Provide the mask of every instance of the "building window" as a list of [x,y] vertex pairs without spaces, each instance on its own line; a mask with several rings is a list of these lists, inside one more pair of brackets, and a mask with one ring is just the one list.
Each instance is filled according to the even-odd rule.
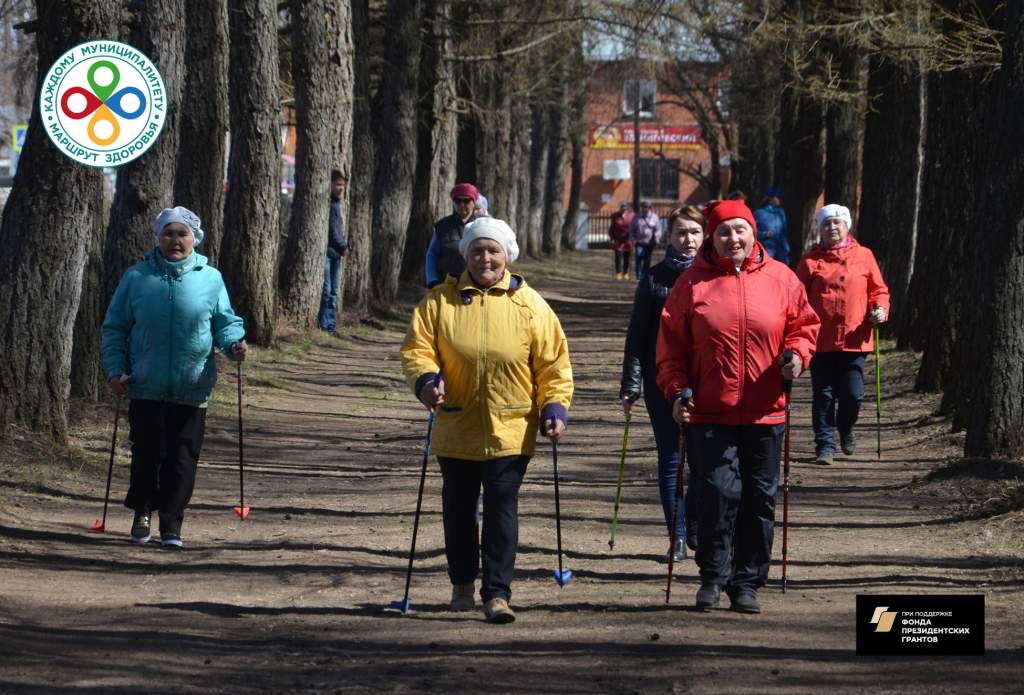
[[627,116],[633,116],[637,95],[638,85],[640,90],[639,97],[639,116],[643,118],[655,118],[656,91],[656,82],[651,80],[627,80],[624,84],[624,96],[623,113]]
[[679,193],[679,159],[640,159],[638,170],[641,198],[647,198],[677,200]]

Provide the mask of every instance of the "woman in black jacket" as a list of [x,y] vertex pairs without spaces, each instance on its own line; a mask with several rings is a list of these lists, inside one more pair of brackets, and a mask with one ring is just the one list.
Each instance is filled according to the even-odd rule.
[[[661,312],[669,293],[680,274],[690,267],[703,240],[705,220],[700,211],[691,205],[671,211],[666,227],[669,244],[663,261],[652,267],[647,275],[638,283],[625,347],[620,394],[623,410],[627,415],[642,391],[654,433],[658,455],[659,486],[667,530],[671,535],[678,457],[679,426],[672,417],[672,407],[655,383],[657,373],[655,355]],[[685,558],[687,545],[694,550],[696,542],[695,524],[686,514],[687,507],[693,508],[680,500],[677,527],[676,561]],[[687,498],[693,499],[692,483],[688,488]]]

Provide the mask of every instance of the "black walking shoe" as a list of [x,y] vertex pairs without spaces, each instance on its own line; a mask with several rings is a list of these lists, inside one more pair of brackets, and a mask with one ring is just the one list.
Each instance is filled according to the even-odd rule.
[[686,544],[689,549],[696,552],[698,548],[697,525],[697,520],[688,518],[685,521]]
[[729,593],[731,602],[730,608],[734,611],[744,613],[756,614],[761,612],[761,608],[756,596],[756,591],[745,589]]
[[848,433],[840,435],[841,443],[841,448],[844,454],[848,456],[855,454],[855,438],[854,433],[852,430]]
[[721,590],[719,586],[715,584],[702,584],[699,590],[697,591],[695,604],[698,609],[707,611],[715,607],[719,604]]
[[684,541],[680,539],[677,539],[674,557],[674,562],[681,562],[687,558],[687,547]]
[[161,547],[174,550],[183,549],[184,544],[180,535],[176,533],[167,533],[161,535]]
[[148,513],[136,512],[133,522],[130,535],[130,541],[142,544],[148,543],[151,538],[151,518]]
[[813,461],[814,464],[826,466],[833,464],[834,455],[834,451],[825,450],[817,453]]

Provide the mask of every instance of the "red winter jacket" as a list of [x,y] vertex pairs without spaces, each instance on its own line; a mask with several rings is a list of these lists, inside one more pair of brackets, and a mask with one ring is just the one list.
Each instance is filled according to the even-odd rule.
[[663,310],[657,348],[658,385],[670,402],[686,386],[694,391],[691,422],[734,425],[763,424],[775,425],[784,422],[784,400],[779,359],[784,349],[794,350],[806,370],[812,356],[820,322],[809,303],[802,285],[789,267],[771,258],[759,242],[737,272],[730,258],[718,258],[709,237],[698,252],[694,265],[678,278]]
[[873,253],[850,236],[848,245],[839,249],[829,249],[817,244],[800,261],[796,270],[797,275],[804,284],[811,304],[823,323],[818,336],[816,352],[850,351],[855,352],[871,352],[874,348],[872,325],[867,317],[876,304],[882,307],[888,316],[890,301],[889,290],[882,277]]
[[630,237],[630,227],[633,217],[633,212],[617,212],[612,214],[608,233],[613,243],[613,249],[616,251],[631,251],[633,247],[633,243]]

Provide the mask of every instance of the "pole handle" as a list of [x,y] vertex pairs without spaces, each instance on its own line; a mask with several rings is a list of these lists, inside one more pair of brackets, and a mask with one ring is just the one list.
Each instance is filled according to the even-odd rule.
[[[783,366],[792,363],[794,356],[794,352],[790,349],[783,350],[782,361]],[[792,379],[783,379],[783,390],[788,397],[791,391],[792,385]]]

